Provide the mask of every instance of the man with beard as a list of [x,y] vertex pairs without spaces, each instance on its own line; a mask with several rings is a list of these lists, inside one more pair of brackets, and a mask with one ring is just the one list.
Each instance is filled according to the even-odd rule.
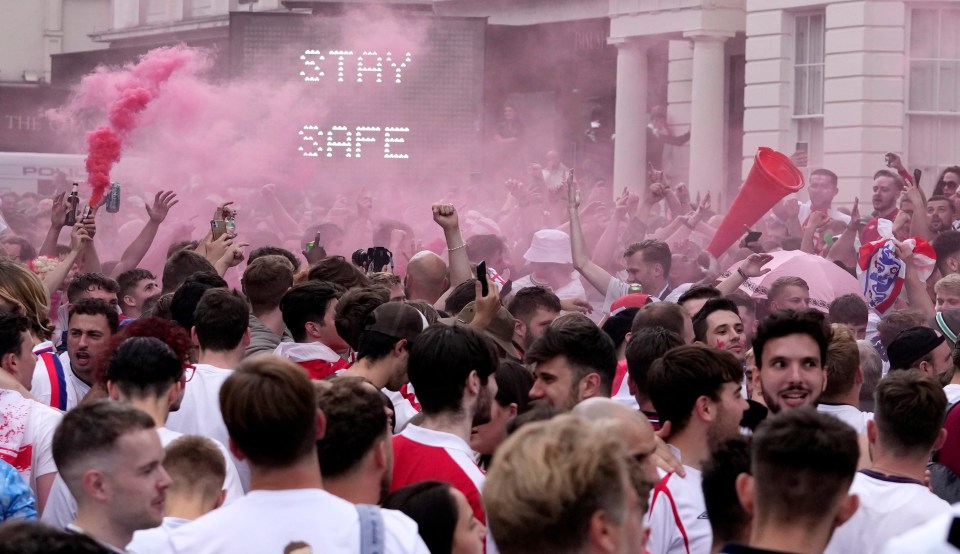
[[354,504],[380,504],[390,488],[393,461],[392,438],[385,398],[374,386],[358,377],[337,376],[331,380],[316,382],[318,407],[326,417],[326,433],[316,443],[325,490]]
[[417,310],[408,304],[397,302],[389,302],[375,308],[368,319],[364,332],[360,335],[358,351],[358,361],[340,375],[362,377],[384,392],[391,400],[396,417],[397,429],[402,429],[418,412],[413,395],[413,388],[408,385],[408,367],[410,350],[415,338],[419,335],[426,325],[426,320]]
[[880,219],[886,219],[892,222],[896,218],[900,211],[897,207],[897,203],[905,186],[903,179],[892,171],[884,169],[877,172],[874,176],[873,195],[872,199],[874,211],[878,214],[870,220],[860,233],[861,244],[881,239],[878,230],[878,223]]
[[937,195],[938,196],[931,196],[926,205],[928,227],[932,235],[931,239],[940,233],[947,230],[951,230],[954,219],[956,218],[955,207],[952,201],[946,197]]
[[497,391],[496,381],[493,376],[498,364],[498,355],[492,342],[469,327],[436,324],[419,334],[410,352],[408,367],[410,382],[414,385],[424,418],[418,426],[411,424],[393,438],[394,462],[391,491],[425,480],[437,480],[449,483],[466,496],[477,519],[487,525],[480,492],[485,476],[475,462],[469,443],[472,428],[490,420],[492,403]]
[[506,308],[515,319],[514,341],[521,345],[525,352],[529,350],[534,341],[539,338],[556,318],[560,315],[561,309],[560,299],[547,288],[540,286],[531,286],[517,290]]
[[672,429],[666,443],[683,464],[686,476],[662,472],[652,495],[649,523],[651,531],[649,551],[664,554],[706,554],[711,551],[712,535],[702,490],[702,466],[710,457],[711,450],[726,440],[739,434],[740,422],[748,404],[741,394],[742,364],[730,353],[699,345],[675,347],[653,363],[648,376],[649,395],[662,421],[669,421]]
[[747,347],[745,341],[744,326],[740,317],[737,305],[731,300],[724,298],[715,298],[707,301],[704,305],[696,314],[693,319],[694,332],[697,341],[711,347],[731,352],[741,363],[745,358]]
[[801,406],[816,407],[827,383],[827,376],[824,366],[831,334],[823,314],[814,310],[797,311],[791,310],[782,310],[772,314],[760,323],[754,343],[754,353],[757,361],[762,394],[768,408],[773,414]]
[[569,314],[563,318],[564,324],[559,326],[555,323],[532,345],[525,358],[534,370],[535,382],[530,391],[531,400],[542,399],[553,408],[564,411],[572,409],[578,402],[595,397],[611,397],[613,385],[617,369],[617,357],[613,341],[583,314]]

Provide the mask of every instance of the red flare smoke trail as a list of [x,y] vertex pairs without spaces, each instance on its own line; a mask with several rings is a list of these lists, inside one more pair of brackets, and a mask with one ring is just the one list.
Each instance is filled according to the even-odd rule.
[[130,132],[136,128],[138,122],[137,117],[157,95],[162,84],[170,79],[177,70],[187,65],[195,58],[196,54],[182,47],[160,48],[145,54],[136,66],[125,68],[129,78],[118,81],[117,86],[120,94],[109,107],[109,125],[104,125],[87,134],[88,155],[86,162],[88,181],[92,188],[90,205],[95,205],[102,200],[110,185],[110,172],[114,164],[120,159],[122,142]]

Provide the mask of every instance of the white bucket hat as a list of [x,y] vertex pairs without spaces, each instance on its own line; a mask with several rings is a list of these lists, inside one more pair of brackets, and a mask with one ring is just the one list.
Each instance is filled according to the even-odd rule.
[[572,264],[571,243],[569,235],[562,231],[554,229],[543,229],[535,233],[530,247],[523,256],[526,261],[536,263]]

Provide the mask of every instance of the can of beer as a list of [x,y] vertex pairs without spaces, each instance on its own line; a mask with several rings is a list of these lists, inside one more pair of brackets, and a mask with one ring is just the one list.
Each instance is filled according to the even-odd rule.
[[642,286],[638,283],[631,283],[628,288],[628,294],[633,294],[642,293]]
[[106,206],[106,211],[109,213],[117,213],[120,208],[120,199],[121,195],[120,184],[115,182],[111,186],[108,194]]

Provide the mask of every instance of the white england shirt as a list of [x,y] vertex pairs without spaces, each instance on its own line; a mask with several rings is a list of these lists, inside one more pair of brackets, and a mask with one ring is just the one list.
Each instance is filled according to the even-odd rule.
[[884,475],[870,470],[862,470],[856,474],[849,493],[859,496],[859,508],[852,518],[836,530],[824,554],[879,554],[890,539],[917,527],[940,515],[950,512],[950,505],[935,495],[920,481]]
[[874,414],[870,412],[863,412],[854,406],[845,404],[841,405],[827,404],[820,403],[817,407],[817,411],[831,416],[847,424],[855,430],[858,434],[865,435],[866,433],[867,421],[873,420]]
[[[960,551],[960,547],[951,544],[950,539],[951,532],[955,525],[960,528],[960,505],[956,505],[946,513],[933,518],[928,522],[890,540],[882,551],[885,554],[956,554]],[[954,537],[953,543],[960,542]]]
[[[684,465],[686,477],[681,478],[677,474],[660,472],[661,480],[652,491],[648,521],[650,537],[647,549],[651,554],[710,554],[713,538],[702,490],[702,474],[700,470]],[[671,445],[667,445],[676,457],[682,460],[680,451]]]

